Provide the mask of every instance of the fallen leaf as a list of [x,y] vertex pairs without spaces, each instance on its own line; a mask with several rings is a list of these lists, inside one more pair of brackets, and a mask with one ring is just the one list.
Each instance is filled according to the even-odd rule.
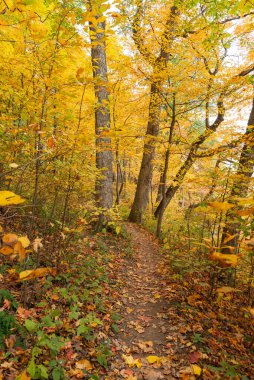
[[15,169],[19,167],[19,165],[15,163],[10,163],[9,166],[10,168],[14,168]]
[[140,359],[134,359],[131,355],[127,356],[129,355],[122,355],[123,360],[124,358],[125,363],[131,367],[136,366],[137,368],[141,368],[142,367],[142,363],[141,363]]
[[26,368],[21,374],[19,378],[19,380],[30,380],[31,378],[32,377],[28,376]]
[[18,239],[19,243],[20,241],[22,245],[25,249],[26,248],[30,245],[30,241],[27,236],[21,236],[23,237],[19,237]]
[[93,368],[92,364],[87,359],[83,359],[77,362],[76,363],[76,368],[78,369],[82,369],[80,370],[85,369],[87,371],[91,371]]
[[26,257],[26,253],[25,249],[20,241],[18,241],[14,246],[14,251],[13,253],[19,256],[19,260],[20,262],[24,260]]
[[193,294],[187,297],[188,304],[191,306],[194,306],[200,302],[200,295],[198,294]]
[[153,351],[153,342],[151,341],[140,341],[142,342],[138,342],[137,345],[143,352],[148,353]]
[[9,299],[4,299],[3,306],[4,307],[0,308],[0,311],[2,311],[6,309],[10,309],[11,305],[11,301],[7,300]]
[[50,274],[53,275],[57,274],[56,273],[56,269],[52,268],[36,268],[38,269],[30,270],[26,270],[19,273],[19,281],[28,280],[40,277],[43,277]]
[[199,376],[201,374],[202,370],[198,365],[194,364],[193,363],[192,368],[194,374]]
[[192,363],[192,364],[197,362],[202,356],[201,353],[200,353],[196,351],[194,353],[193,351],[190,355],[190,363]]
[[16,205],[24,202],[26,200],[24,199],[23,199],[18,195],[10,191],[0,191],[0,206]]
[[144,375],[144,379],[147,380],[155,380],[164,379],[164,377],[161,372],[159,372],[153,369],[149,369],[145,371]]
[[36,253],[37,253],[40,248],[43,248],[42,239],[40,238],[35,238],[33,242],[33,248]]
[[221,293],[227,294],[225,293],[239,292],[240,290],[227,286],[225,286],[223,287],[218,288],[217,287],[216,292]]
[[3,244],[9,246],[14,246],[17,242],[18,240],[18,236],[15,234],[9,233],[5,235],[2,238]]
[[160,363],[161,363],[161,358],[157,356],[151,355],[149,356],[147,356],[146,359],[147,360],[149,364]]
[[12,254],[13,254],[13,248],[8,246],[4,246],[0,249],[0,253],[6,256],[8,256]]

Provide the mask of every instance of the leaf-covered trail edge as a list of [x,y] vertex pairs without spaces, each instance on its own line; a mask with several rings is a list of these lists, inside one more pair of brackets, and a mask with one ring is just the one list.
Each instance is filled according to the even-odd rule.
[[111,365],[111,370],[107,375],[107,379],[115,379],[142,380],[173,379],[178,378],[181,371],[186,374],[186,378],[194,378],[195,366],[187,366],[184,359],[178,355],[179,348],[178,339],[179,331],[183,326],[171,301],[174,296],[175,291],[168,279],[167,266],[160,252],[160,246],[154,236],[143,228],[134,224],[128,223],[126,228],[133,245],[133,254],[120,270],[118,281],[120,289],[121,298],[117,303],[120,308],[122,319],[117,336],[113,341],[117,355]]
[[162,253],[160,244],[153,234],[135,224],[129,223],[125,225],[132,243],[133,253],[128,259],[123,261],[119,268],[117,284],[119,292],[119,298],[115,305],[122,317],[119,327],[119,332],[112,341],[113,358],[105,379],[150,380],[169,380],[179,379],[186,380],[203,379],[207,380],[218,379],[232,379],[247,380],[253,378],[253,353],[248,340],[253,332],[253,325],[242,304],[241,296],[235,297],[231,295],[218,299],[209,297],[209,274],[192,268],[191,272],[181,276],[172,268],[171,253],[167,254]]

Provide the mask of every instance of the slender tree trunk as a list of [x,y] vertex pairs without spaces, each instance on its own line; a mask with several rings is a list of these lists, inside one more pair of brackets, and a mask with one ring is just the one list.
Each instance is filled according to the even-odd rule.
[[[104,212],[112,207],[113,201],[113,157],[111,143],[111,139],[108,135],[110,131],[110,112],[109,101],[108,80],[106,54],[105,29],[105,21],[94,24],[90,21],[89,23],[91,42],[91,57],[94,82],[94,89],[96,102],[95,109],[95,123],[96,145],[96,166],[99,172],[95,186],[95,194],[97,206],[101,211],[97,228],[98,230],[102,228],[102,225],[105,220]],[[96,9],[98,13],[95,17],[97,19],[102,16],[98,2],[94,3],[94,0],[89,0],[88,3],[90,12]]]
[[176,121],[176,108],[175,99],[175,95],[174,93],[173,99],[172,114],[172,118],[169,133],[168,144],[165,156],[164,170],[163,171],[161,179],[162,179],[161,186],[161,196],[162,194],[161,205],[162,205],[158,214],[157,226],[157,230],[156,233],[157,237],[160,237],[163,217],[166,207],[166,197],[167,183],[166,185],[167,180],[167,176],[169,164],[170,154],[170,149],[172,142],[174,129]]
[[[246,138],[242,149],[240,157],[237,171],[236,178],[233,183],[231,193],[229,198],[233,199],[239,197],[243,198],[247,197],[250,180],[253,174],[254,158],[254,137],[253,133],[254,123],[254,97],[253,99],[252,106],[245,135]],[[221,243],[223,253],[232,253],[237,252],[238,247],[239,233],[239,223],[236,219],[236,215],[234,210],[229,209],[226,215],[225,221],[225,225],[223,229]],[[231,236],[231,240],[227,240],[230,238]]]

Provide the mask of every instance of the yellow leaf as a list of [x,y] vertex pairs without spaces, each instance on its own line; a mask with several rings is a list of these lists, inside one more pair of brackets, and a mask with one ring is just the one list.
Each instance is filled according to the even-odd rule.
[[27,375],[27,370],[25,369],[21,374],[19,378],[19,380],[30,380],[31,378],[31,377]]
[[83,370],[84,368],[87,371],[91,371],[93,368],[92,364],[87,359],[83,359],[79,361],[76,364],[76,368]]
[[16,205],[24,202],[26,200],[17,195],[10,191],[0,191],[0,207],[5,206],[12,205]]
[[218,288],[217,287],[216,292],[221,293],[226,293],[224,294],[234,292],[239,292],[240,290],[227,286],[223,286],[225,287]]
[[222,211],[226,211],[235,206],[234,205],[234,204],[227,202],[220,202],[214,201],[216,202],[212,202],[208,203],[208,205],[218,210]]
[[36,268],[38,269],[30,270],[26,270],[19,273],[19,281],[28,280],[40,277],[43,277],[50,274],[54,275],[56,274],[56,270],[53,268]]
[[19,167],[19,165],[15,163],[13,163],[9,164],[10,169],[11,168],[15,168],[14,169]]
[[222,265],[220,266],[229,267],[235,267],[239,258],[239,255],[233,254],[223,254],[219,252],[214,252],[209,256],[212,261],[216,261],[220,263]]
[[26,248],[30,245],[30,241],[27,236],[22,236],[24,237],[20,237],[19,236],[18,241],[21,242],[22,246],[25,248]]
[[254,198],[238,198],[237,201],[238,205],[242,206],[249,205],[254,205]]
[[149,355],[151,356],[147,356],[146,359],[147,360],[149,364],[159,363],[161,362],[161,358],[157,356]]
[[142,363],[141,363],[140,359],[134,359],[131,355],[127,356],[128,355],[122,355],[123,360],[124,358],[125,363],[131,367],[136,366],[137,368],[141,368],[142,367]]
[[192,366],[193,373],[198,376],[201,374],[202,370],[198,365],[194,364]]

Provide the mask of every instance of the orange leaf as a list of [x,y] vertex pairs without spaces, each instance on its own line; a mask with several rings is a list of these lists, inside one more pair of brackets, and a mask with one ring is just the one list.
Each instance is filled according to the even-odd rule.
[[25,369],[21,374],[19,378],[21,380],[30,380],[31,378],[31,377],[27,375],[27,370]]
[[0,249],[0,253],[6,256],[8,256],[12,254],[13,252],[13,248],[8,246],[4,246]]
[[48,147],[50,148],[54,148],[55,144],[55,138],[54,137],[50,137],[47,142]]
[[18,236],[15,234],[9,233],[5,235],[4,235],[2,239],[4,245],[12,246],[16,245],[15,244],[18,240]]
[[24,260],[26,257],[26,252],[21,242],[19,240],[14,246],[14,254],[18,254],[19,256],[19,260],[20,262]]

